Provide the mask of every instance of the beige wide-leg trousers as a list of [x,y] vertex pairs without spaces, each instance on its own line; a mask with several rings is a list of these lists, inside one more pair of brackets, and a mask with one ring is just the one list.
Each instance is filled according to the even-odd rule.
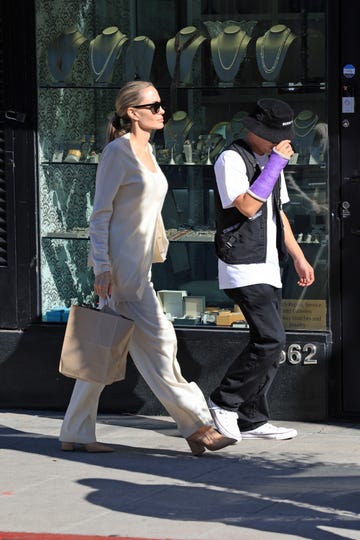
[[[187,382],[183,377],[176,357],[177,351],[177,339],[172,323],[166,319],[151,282],[147,282],[142,301],[132,302],[110,303],[110,307],[135,322],[135,327],[129,352],[138,370],[155,395],[175,421],[182,436],[188,437],[203,425],[214,425],[204,397],[199,387],[193,382]],[[104,385],[77,380],[64,418],[59,437],[61,441],[80,443],[90,443],[96,441],[96,421],[99,399]]]

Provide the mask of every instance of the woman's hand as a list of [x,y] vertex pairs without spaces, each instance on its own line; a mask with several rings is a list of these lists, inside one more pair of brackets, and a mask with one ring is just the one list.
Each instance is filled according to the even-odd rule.
[[95,277],[94,286],[94,292],[100,297],[105,299],[107,296],[111,296],[111,275],[110,271],[107,271],[100,274]]

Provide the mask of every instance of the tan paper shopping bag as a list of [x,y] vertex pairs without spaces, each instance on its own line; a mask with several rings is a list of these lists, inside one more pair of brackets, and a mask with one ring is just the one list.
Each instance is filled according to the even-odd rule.
[[105,311],[82,306],[72,305],[70,311],[65,333],[59,367],[59,372],[66,376],[91,382],[98,382],[106,385],[125,378],[127,355],[130,342],[134,327],[134,322],[110,310],[106,306]]

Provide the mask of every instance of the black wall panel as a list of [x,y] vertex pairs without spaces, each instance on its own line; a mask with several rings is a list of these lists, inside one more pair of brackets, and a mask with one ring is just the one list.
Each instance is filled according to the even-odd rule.
[[0,314],[0,328],[16,329],[24,327],[36,317],[37,308],[36,271],[37,266],[36,245],[36,161],[36,71],[34,2],[30,1],[0,2],[0,296],[2,300]]

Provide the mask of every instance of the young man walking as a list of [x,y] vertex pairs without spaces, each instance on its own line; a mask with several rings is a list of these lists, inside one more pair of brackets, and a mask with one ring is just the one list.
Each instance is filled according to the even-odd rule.
[[219,286],[241,309],[249,326],[249,343],[230,366],[220,384],[211,394],[208,404],[216,426],[221,433],[232,438],[290,439],[297,435],[297,430],[275,426],[269,422],[269,412],[267,394],[278,369],[281,352],[285,345],[285,334],[281,314],[281,281],[280,264],[290,255],[299,278],[298,283],[299,287],[306,287],[314,283],[314,270],[306,259],[292,232],[290,224],[282,208],[283,204],[289,201],[283,171],[293,153],[290,140],[294,137],[293,119],[294,114],[290,106],[281,100],[264,98],[257,102],[254,112],[243,121],[248,131],[244,139],[235,141],[219,155],[214,167],[217,187],[215,198],[216,210],[216,247],[218,259]]

